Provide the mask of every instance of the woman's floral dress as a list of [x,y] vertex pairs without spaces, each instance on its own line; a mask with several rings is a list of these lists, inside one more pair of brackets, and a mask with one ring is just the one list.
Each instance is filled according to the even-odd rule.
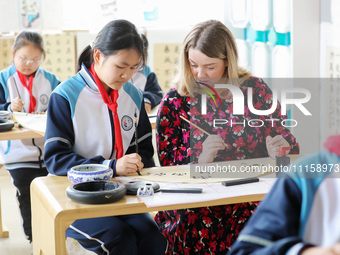
[[[180,96],[176,89],[170,89],[165,95],[160,105],[156,125],[156,134],[158,154],[161,166],[165,166],[195,163],[202,150],[202,145],[207,135],[180,118],[181,115],[211,134],[219,134],[227,145],[226,149],[218,152],[215,161],[222,161],[246,159],[264,157],[268,157],[266,146],[266,136],[282,135],[291,146],[290,154],[299,154],[299,147],[295,138],[287,128],[282,125],[282,120],[286,118],[280,114],[281,108],[279,104],[274,112],[269,115],[254,115],[247,106],[247,88],[252,87],[253,104],[254,108],[260,110],[270,109],[272,105],[272,92],[262,79],[251,77],[242,84],[241,88],[244,94],[244,115],[233,115],[233,98],[222,99],[222,105],[215,103],[212,98],[207,98],[207,114],[202,115],[200,98]],[[258,202],[236,204],[210,207],[157,212],[155,219],[162,232],[169,242],[167,254],[225,254],[231,246],[257,206]],[[213,119],[228,120],[229,124],[213,126]]]

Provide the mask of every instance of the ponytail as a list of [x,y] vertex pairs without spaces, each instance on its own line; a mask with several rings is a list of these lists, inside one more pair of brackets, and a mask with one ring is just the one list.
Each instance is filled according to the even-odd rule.
[[88,45],[88,46],[84,48],[80,55],[78,59],[77,68],[78,73],[81,69],[82,64],[84,64],[88,69],[92,67],[91,66],[94,60],[93,57],[93,51],[90,45]]

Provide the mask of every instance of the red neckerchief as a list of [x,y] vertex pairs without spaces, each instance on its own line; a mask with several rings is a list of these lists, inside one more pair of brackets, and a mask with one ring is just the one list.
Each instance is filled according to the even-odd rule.
[[340,135],[331,135],[333,136],[329,136],[324,144],[324,148],[328,150],[331,154],[332,153],[336,154],[340,156]]
[[[94,64],[92,64],[90,69],[89,70],[94,79],[95,82],[99,90],[103,100],[105,103],[113,113],[114,117],[115,139],[116,159],[122,158],[123,154],[123,148],[119,117],[117,113],[117,100],[119,96],[118,91],[119,90],[115,90],[111,89],[110,96],[109,96],[102,83],[98,77],[94,69]],[[112,97],[112,102],[111,100]]]
[[[20,79],[22,85],[28,90],[30,97],[29,113],[34,112],[36,104],[36,100],[32,93],[33,83],[34,73],[30,75],[29,76],[27,76],[18,71],[17,71],[19,79]],[[28,77],[28,79],[26,78]],[[26,81],[28,80],[28,82]]]

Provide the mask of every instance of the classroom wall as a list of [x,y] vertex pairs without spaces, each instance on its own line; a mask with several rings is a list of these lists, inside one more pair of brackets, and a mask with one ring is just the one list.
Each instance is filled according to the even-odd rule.
[[[301,0],[297,1],[291,0],[291,17],[292,29],[291,44],[293,60],[291,64],[294,78],[318,79],[320,77],[328,77],[338,75],[336,67],[340,60],[340,47],[339,24],[335,24],[331,17],[332,11],[336,13],[335,3],[340,0]],[[139,26],[141,32],[146,31],[149,41],[149,55],[148,64],[157,73],[162,87],[167,90],[173,77],[177,50],[191,26],[187,24],[183,26],[178,25],[182,16],[189,13],[182,10],[172,16],[168,13],[167,20],[169,24],[173,18],[173,26],[156,26],[157,22],[147,22],[143,24],[148,27]],[[328,129],[324,126],[331,120],[329,109],[320,109],[320,105],[325,105],[327,98],[313,98],[308,107],[313,113],[313,118],[305,118],[298,109],[293,112],[295,119],[303,119],[304,124],[292,129],[294,134],[299,140],[303,153],[310,153],[320,149],[325,138],[328,134],[339,131],[335,129]],[[43,20],[41,28],[47,35],[52,31],[58,31],[65,26],[65,15],[63,2],[55,0],[40,0]],[[18,14],[18,1],[8,0],[0,0],[0,14],[1,20],[6,22],[0,22],[0,32],[15,31],[20,30]],[[80,31],[72,32],[74,36],[74,65],[79,54],[85,46],[92,42],[95,36],[96,27],[88,26],[91,31]],[[232,0],[217,0],[218,6],[221,10],[216,14],[216,18],[221,19],[227,26],[231,26],[228,15],[228,3]],[[314,80],[305,83],[305,87],[312,93],[313,97],[320,95],[328,95],[329,91]],[[110,1],[115,2],[119,8],[125,8],[124,15],[117,18],[127,18],[132,1],[118,1]],[[93,12],[98,9],[98,5],[110,2],[106,0],[99,0],[94,3],[84,5],[93,7]],[[82,30],[86,26],[85,22],[94,22],[89,14],[86,19],[80,21]],[[232,30],[236,37],[242,37],[242,30],[234,29]],[[314,139],[310,139],[306,134],[306,129],[313,135]],[[72,0],[72,3],[77,4],[81,0]],[[109,18],[117,14],[112,13],[105,17]],[[105,19],[96,22],[100,25]],[[71,73],[62,76],[67,78]],[[224,17],[220,17],[223,10]],[[84,13],[88,13],[88,8],[86,9]],[[70,24],[76,23],[69,20]],[[328,66],[333,66],[332,70]]]
[[322,83],[320,90],[321,105],[322,107],[321,112],[323,113],[320,118],[321,126],[321,142],[325,141],[327,135],[334,134],[340,134],[340,87],[339,83],[340,73],[340,15],[339,17],[340,9],[340,0],[321,0],[321,6],[320,10],[321,14],[320,35],[320,75]]
[[[19,23],[19,1],[15,0],[0,0],[0,15],[1,19],[0,26],[0,33],[12,31],[17,31],[22,29],[22,24]],[[60,25],[63,23],[62,16],[63,11],[62,6],[62,1],[54,0],[40,0],[41,6],[41,12],[43,23],[42,21],[41,28],[43,30],[47,30],[60,29]]]

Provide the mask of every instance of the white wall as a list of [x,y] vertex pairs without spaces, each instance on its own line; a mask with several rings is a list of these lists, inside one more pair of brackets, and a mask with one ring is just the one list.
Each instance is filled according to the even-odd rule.
[[19,30],[18,6],[18,1],[10,0],[1,0],[0,3],[0,15],[1,19],[0,26],[0,32],[9,32],[15,30]]
[[[12,31],[17,31],[23,28],[19,22],[19,12],[18,5],[19,1],[15,0],[0,0],[0,15],[1,19],[0,26],[0,33]],[[60,24],[62,24],[62,2],[57,0],[41,0],[42,30],[60,29]]]
[[[320,77],[320,0],[292,0],[292,18],[292,35],[291,40],[293,61],[292,62],[294,78],[316,78]],[[167,2],[169,8],[163,6],[160,10],[164,15],[164,11],[169,10],[167,18],[157,25],[157,22],[149,23],[147,30],[149,42],[149,65],[153,68],[153,44],[166,42],[171,43],[181,43],[187,33],[190,29],[190,14],[203,19],[213,18],[220,19],[226,23],[228,13],[225,6],[228,0],[214,0],[215,5],[210,5],[208,9],[205,1],[200,2],[189,0],[184,3],[179,0],[176,0]],[[79,29],[91,29],[91,25],[87,25],[86,21],[91,24],[94,22],[88,8],[91,7],[94,15],[98,9],[94,6],[106,1],[102,0],[96,2],[89,0],[41,0],[42,16],[43,21],[42,26],[42,30],[59,29],[69,26],[70,27],[78,21],[83,26]],[[320,146],[320,139],[310,139],[306,136],[305,127],[307,126],[310,132],[319,137],[320,128],[315,123],[315,119],[320,119],[319,110],[309,119],[304,118],[304,124],[293,129],[294,135],[299,138],[303,153],[308,153],[319,150]],[[4,32],[8,31],[21,29],[19,22],[17,0],[0,0],[0,32]],[[94,39],[95,35],[84,32],[79,32],[77,41],[78,55],[80,51]],[[118,6],[124,7],[124,11],[119,18],[128,18],[129,13],[125,7],[129,7],[139,0],[117,0]],[[320,95],[317,87],[306,85],[314,97]],[[67,12],[63,9],[65,2],[74,4],[73,8]],[[72,21],[72,15],[80,12],[82,9],[83,16],[80,20],[76,18]],[[195,11],[189,12],[183,8],[183,4],[192,6]],[[200,22],[196,17],[192,23]],[[186,25],[180,26],[180,22],[185,22]],[[205,7],[208,12],[203,12]],[[301,118],[298,115],[293,118]],[[221,13],[225,13],[223,18]],[[98,20],[98,24],[103,21]],[[131,12],[135,11],[130,8]],[[75,8],[79,5],[79,9]],[[164,25],[168,22],[168,26]],[[147,25],[147,23],[141,25]]]
[[[320,77],[319,67],[320,59],[320,0],[292,0],[292,35],[291,39],[293,62],[293,78],[318,78]],[[312,100],[308,105],[309,108],[313,115],[309,118],[304,116],[300,111],[295,111],[294,119],[302,120],[302,124],[294,128],[293,133],[298,139],[301,148],[301,152],[305,154],[315,152],[320,149],[320,103],[318,99],[320,86],[317,86],[316,81],[306,79],[306,82],[303,82],[299,79],[298,86],[302,88],[301,84],[305,85],[304,87],[310,91],[312,96]]]

